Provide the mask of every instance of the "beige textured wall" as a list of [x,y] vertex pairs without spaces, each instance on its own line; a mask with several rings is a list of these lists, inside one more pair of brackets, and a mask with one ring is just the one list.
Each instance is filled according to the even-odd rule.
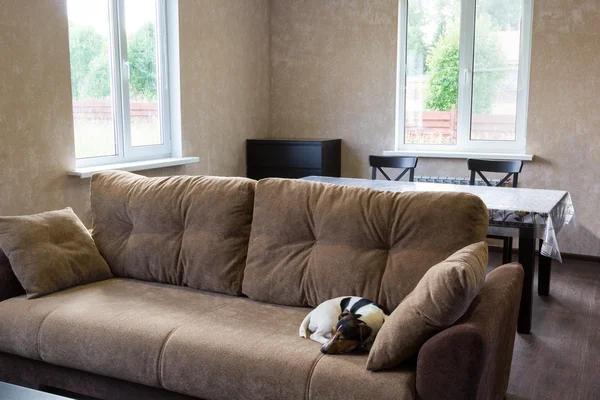
[[[70,206],[86,223],[90,223],[88,192],[89,180],[67,177],[66,171],[74,166],[74,152],[68,44],[68,25],[65,0],[2,0],[0,8],[0,190],[0,215],[26,214]],[[180,0],[180,41],[183,143],[185,156],[200,156],[200,164],[149,171],[150,175],[183,174],[245,175],[244,143],[246,138],[266,136],[269,124],[269,0]]]
[[[341,137],[343,141],[343,175],[368,177],[367,156],[393,147],[397,16],[397,0],[180,0],[183,141],[185,155],[201,156],[201,164],[152,171],[152,175],[189,174],[244,175],[244,139],[265,136]],[[88,181],[67,177],[65,171],[73,166],[74,158],[68,56],[68,42],[65,0],[3,0],[0,12],[0,93],[0,215],[24,214],[70,206],[89,224]],[[573,194],[578,214],[577,222],[561,234],[562,251],[600,256],[600,218],[596,217],[600,204],[599,120],[600,98],[600,24],[600,5],[594,0],[537,0],[535,6],[528,142],[528,152],[536,153],[536,161],[527,165],[521,181],[523,186],[567,189]],[[419,175],[464,175],[464,161],[421,159]]]
[[[271,130],[274,136],[303,137],[320,136],[344,139],[342,176],[369,177],[368,155],[394,148],[394,122],[397,10],[397,0],[366,1],[362,0],[271,0],[271,33],[272,97]],[[572,193],[578,215],[576,222],[561,233],[559,243],[563,252],[600,256],[600,154],[600,72],[600,3],[595,0],[536,0],[535,4],[527,151],[536,155],[535,162],[526,164],[519,185],[525,187],[565,189]],[[425,159],[421,158],[417,175],[467,176],[465,160]]]
[[245,176],[245,139],[250,138],[265,137],[269,135],[270,101],[269,0],[180,0],[180,43],[183,137],[184,155],[200,156],[201,162],[192,172],[201,174]]
[[67,178],[66,171],[74,166],[74,150],[69,63],[68,35],[65,5],[54,1],[40,0],[36,1],[4,0],[0,8],[0,185],[0,215],[7,215],[43,211],[71,205],[77,213],[85,214],[86,190],[87,183]]
[[367,176],[364,160],[371,154],[392,148],[394,141],[394,121],[397,12],[397,0],[271,0],[271,66],[272,70],[271,105],[271,134],[280,137],[319,137],[342,138],[342,176]]
[[573,195],[577,215],[576,223],[562,232],[559,241],[566,252],[600,256],[600,53],[600,3],[596,0],[537,0],[535,4],[529,111],[527,151],[536,154],[536,160],[527,167],[524,179],[528,186],[540,188],[559,188],[567,190]]

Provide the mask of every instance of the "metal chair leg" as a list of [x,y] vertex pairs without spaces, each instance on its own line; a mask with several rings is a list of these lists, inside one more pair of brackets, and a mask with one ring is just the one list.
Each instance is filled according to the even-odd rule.
[[503,239],[503,253],[502,262],[503,264],[507,264],[511,262],[512,260],[512,237],[507,237]]

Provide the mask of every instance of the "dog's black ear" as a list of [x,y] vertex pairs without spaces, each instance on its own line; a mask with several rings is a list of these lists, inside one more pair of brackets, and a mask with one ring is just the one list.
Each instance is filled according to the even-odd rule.
[[367,324],[362,321],[360,322],[363,322],[359,325],[361,341],[363,341],[367,339],[372,333],[372,328],[367,325]]
[[341,300],[340,305],[342,311],[346,310],[347,307],[351,299],[351,297],[346,297]]
[[[363,316],[360,314],[353,314],[353,318],[358,319]],[[365,323],[363,321],[359,321],[361,322]]]

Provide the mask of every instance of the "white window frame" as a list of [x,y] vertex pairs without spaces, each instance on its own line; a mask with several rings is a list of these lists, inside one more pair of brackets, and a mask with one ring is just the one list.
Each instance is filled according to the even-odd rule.
[[157,95],[160,116],[162,143],[157,145],[131,146],[129,86],[129,66],[127,48],[127,40],[125,22],[124,0],[107,0],[109,7],[109,27],[110,53],[109,62],[111,81],[111,97],[116,155],[81,158],[76,158],[76,167],[79,168],[148,160],[170,158],[173,154],[172,140],[171,105],[169,87],[169,52],[168,42],[174,42],[170,36],[174,33],[167,27],[168,9],[177,11],[176,2],[171,1],[175,7],[168,7],[167,0],[155,0],[157,19],[156,23],[157,59]]
[[519,61],[516,116],[516,141],[496,141],[470,140],[471,126],[474,53],[476,9],[476,0],[461,0],[461,13],[459,69],[458,111],[457,124],[457,143],[453,145],[405,144],[406,87],[406,75],[408,16],[409,0],[399,0],[397,78],[396,102],[395,149],[403,152],[410,151],[419,152],[478,153],[525,154],[526,146],[531,48],[533,9],[533,0],[523,0],[523,10],[520,39],[520,57]]

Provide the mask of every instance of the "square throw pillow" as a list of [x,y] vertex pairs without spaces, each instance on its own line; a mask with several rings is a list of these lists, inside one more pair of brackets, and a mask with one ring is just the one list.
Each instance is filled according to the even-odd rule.
[[429,269],[414,289],[399,305],[386,320],[374,341],[367,362],[366,368],[373,371],[392,368],[416,355],[423,344],[437,333],[453,325],[466,311],[481,289],[485,280],[488,258],[487,242],[480,242],[465,247]]
[[53,211],[27,216],[0,217],[0,247],[9,260],[12,270],[27,294],[28,298],[34,298],[73,286],[90,283],[111,278],[112,274],[107,264],[98,251],[90,234],[71,208]]

